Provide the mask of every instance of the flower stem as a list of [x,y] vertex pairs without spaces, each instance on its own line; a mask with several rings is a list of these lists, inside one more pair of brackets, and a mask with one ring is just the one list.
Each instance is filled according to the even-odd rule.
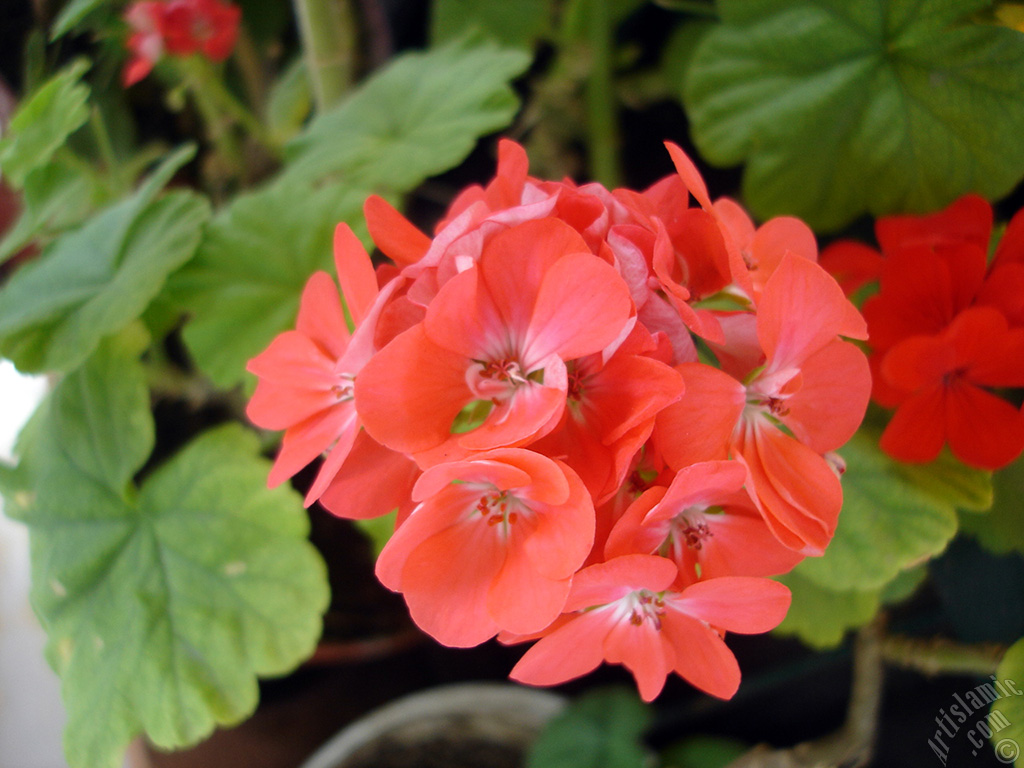
[[984,676],[994,674],[999,663],[1006,651],[1006,647],[998,644],[979,644],[973,645],[954,642],[943,638],[930,638],[924,639],[895,636],[889,636],[882,642],[882,653],[885,661],[894,665],[915,670],[927,675],[946,674],[960,674]]
[[128,186],[125,182],[121,165],[116,156],[105,119],[98,105],[94,104],[90,113],[90,128],[92,132],[105,169],[105,178],[109,180],[116,194],[120,195],[128,190]]
[[591,61],[591,70],[586,83],[586,90],[589,164],[592,176],[608,188],[621,187],[621,175],[618,163],[619,131],[615,99],[612,80],[614,32],[608,0],[590,0],[587,17],[587,30]]
[[356,27],[350,0],[293,0],[310,78],[318,111],[322,112],[337,102],[350,86],[353,78],[352,65],[355,51]]
[[[240,125],[257,141],[276,158],[280,156],[280,146],[256,116],[231,93],[220,76],[206,59],[198,56],[193,56],[184,61],[189,86],[197,96],[197,101],[205,103],[220,115],[225,115]],[[216,116],[204,113],[204,117],[209,119]],[[203,98],[199,99],[200,93]]]

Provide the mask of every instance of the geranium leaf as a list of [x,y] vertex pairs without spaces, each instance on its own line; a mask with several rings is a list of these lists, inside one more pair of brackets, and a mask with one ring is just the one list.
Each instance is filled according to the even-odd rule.
[[25,179],[22,197],[23,210],[15,224],[0,240],[0,263],[14,255],[31,242],[41,237],[46,238],[81,223],[103,197],[104,191],[93,176],[82,172],[70,164],[54,161],[32,170]]
[[294,324],[303,287],[310,276],[320,268],[333,274],[332,237],[337,222],[346,221],[368,242],[361,208],[367,192],[335,185],[313,191],[301,184],[278,183],[258,191],[240,196],[211,222],[193,260],[168,282],[168,297],[189,311],[191,318],[184,331],[184,339],[198,366],[218,385],[228,389],[243,380],[246,362],[265,348],[276,334]]
[[961,510],[972,512],[984,512],[992,507],[994,496],[992,472],[969,467],[958,460],[946,449],[936,460],[926,464],[899,464],[898,469],[913,485],[941,500],[949,502]]
[[88,118],[89,87],[80,82],[80,78],[89,67],[87,60],[78,59],[47,82],[17,110],[8,127],[8,133],[0,143],[0,169],[7,182],[20,189],[30,171],[47,163],[55,152]]
[[1024,36],[1012,29],[968,22],[971,13],[990,4],[984,0],[874,0],[852,4],[840,0],[721,0],[718,5],[723,23],[704,39],[694,59],[683,91],[698,148],[709,161],[723,165],[746,163],[743,186],[747,204],[762,219],[783,213],[800,216],[818,230],[837,229],[860,214],[884,215],[899,211],[925,211],[939,209],[963,193],[976,192],[993,200],[1007,194],[1024,175],[1024,145],[1018,140],[1024,120]]
[[993,553],[1002,555],[1014,551],[1024,553],[1024,505],[1021,500],[1024,496],[1024,457],[994,473],[994,503],[990,511],[983,515],[962,515],[961,524],[964,530],[975,537],[981,545]]
[[988,726],[992,733],[991,739],[998,761],[1006,766],[1012,763],[1019,768],[1024,765],[1020,744],[1024,743],[1024,693],[1021,689],[1024,679],[1024,638],[1011,645],[1001,661],[995,674],[996,680],[1002,685],[995,689],[1000,698],[992,704],[988,720]]
[[193,255],[210,210],[206,201],[191,192],[175,191],[154,202],[153,197],[188,155],[179,152],[163,164],[133,196],[107,208],[81,227],[55,240],[39,258],[18,271],[0,291],[0,354],[12,359],[21,371],[73,370],[94,350],[101,339],[115,333],[140,316],[165,283],[166,277]]
[[795,636],[809,646],[818,649],[832,648],[839,645],[849,630],[865,625],[874,617],[880,606],[880,590],[833,590],[825,588],[795,571],[776,579],[789,587],[792,594],[792,602],[786,617],[773,632],[786,636]]
[[116,768],[129,741],[144,731],[155,744],[169,749],[195,742],[220,725],[235,723],[251,713],[258,699],[256,675],[283,674],[313,650],[328,597],[322,563],[306,539],[308,525],[299,497],[286,486],[272,491],[265,488],[267,462],[258,457],[258,440],[235,424],[204,434],[156,470],[137,489],[131,478],[148,456],[153,438],[147,392],[137,350],[119,340],[104,343],[93,357],[59,384],[47,404],[26,460],[35,481],[34,503],[20,515],[31,529],[33,560],[33,603],[48,633],[47,656],[60,676],[68,718],[64,747],[71,768]]
[[909,480],[901,465],[881,452],[877,445],[877,436],[872,430],[862,430],[840,451],[848,465],[843,480],[844,503],[834,538],[822,557],[805,559],[799,566],[800,574],[825,588],[839,591],[876,589],[893,579],[902,570],[942,551],[957,531],[957,515],[953,500],[943,498],[930,489],[923,489]]
[[73,0],[67,3],[55,21],[51,33],[51,40],[56,40],[78,25],[81,21],[93,11],[105,4],[103,0]]
[[472,45],[462,42],[424,53],[405,54],[363,83],[355,93],[337,107],[315,118],[308,128],[288,145],[289,162],[284,171],[285,179],[317,180],[330,177],[368,190],[402,192],[410,190],[427,178],[456,166],[471,152],[478,138],[506,126],[518,110],[518,99],[508,83],[527,68],[532,58],[524,51],[503,49],[488,41]]

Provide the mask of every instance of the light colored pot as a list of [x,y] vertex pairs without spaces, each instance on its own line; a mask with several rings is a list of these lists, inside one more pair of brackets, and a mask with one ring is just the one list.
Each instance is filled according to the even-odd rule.
[[377,745],[392,749],[399,748],[413,752],[421,748],[426,749],[440,737],[449,734],[453,737],[510,746],[522,750],[534,740],[546,722],[563,709],[567,699],[551,692],[504,683],[475,682],[438,687],[406,696],[380,708],[347,726],[315,753],[301,768],[348,768],[353,758],[361,760]]

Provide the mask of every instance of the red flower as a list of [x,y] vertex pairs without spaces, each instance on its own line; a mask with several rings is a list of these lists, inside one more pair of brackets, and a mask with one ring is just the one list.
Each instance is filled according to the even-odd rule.
[[961,313],[944,333],[932,336],[914,336],[893,347],[882,363],[881,371],[888,384],[902,393],[902,400],[881,439],[881,447],[900,461],[927,462],[937,457],[944,443],[948,442],[955,456],[971,466],[993,469],[1005,466],[1024,450],[1024,415],[1010,404],[987,391],[985,387],[1024,387],[1024,329],[1009,329],[1004,316],[990,308],[972,308]]
[[229,56],[235,44],[241,13],[240,7],[220,0],[141,0],[131,6],[124,16],[133,31],[126,44],[132,55],[123,74],[124,85],[129,86],[146,77],[159,59],[166,53],[176,56],[185,56],[200,53],[212,61],[221,61]]

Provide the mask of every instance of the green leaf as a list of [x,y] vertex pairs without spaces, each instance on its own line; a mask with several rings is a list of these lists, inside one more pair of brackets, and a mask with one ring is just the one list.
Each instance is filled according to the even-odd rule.
[[15,224],[0,241],[0,264],[39,237],[48,238],[64,230],[79,225],[102,199],[104,193],[95,178],[66,163],[54,161],[35,169],[26,176],[22,198],[23,211]]
[[1012,762],[1017,768],[1024,768],[1024,759],[1021,755],[1021,746],[1024,742],[1024,657],[1024,639],[1020,639],[1011,646],[998,666],[995,677],[1001,685],[994,688],[1001,697],[992,704],[987,723],[992,733],[991,739],[998,761],[1007,765]]
[[881,590],[880,596],[882,603],[888,605],[897,604],[911,597],[928,578],[929,572],[927,566],[922,564],[901,572]]
[[858,591],[854,590],[830,590],[801,575],[798,569],[776,579],[789,587],[792,593],[792,603],[786,617],[773,632],[786,636],[795,636],[809,646],[818,649],[833,648],[841,643],[847,631],[867,624],[876,614],[880,605],[879,590]]
[[646,763],[648,753],[641,740],[643,734],[650,722],[652,711],[641,702],[633,690],[622,688],[605,688],[591,691],[572,701],[561,713],[551,720],[534,743],[527,757],[526,768],[636,768]]
[[799,566],[800,574],[825,588],[840,591],[877,589],[893,579],[899,572],[942,551],[957,531],[957,516],[953,501],[936,493],[934,487],[920,488],[906,472],[906,468],[881,452],[877,445],[877,433],[863,428],[841,451],[847,465],[843,480],[844,503],[834,538],[822,557],[805,559]]
[[514,4],[504,0],[435,0],[431,5],[430,40],[435,45],[455,40],[468,32],[482,31],[504,46],[530,48],[537,39],[549,31],[552,11],[549,0],[520,0]]
[[48,632],[47,656],[61,678],[68,719],[64,745],[71,768],[116,768],[129,741],[144,731],[155,744],[169,749],[196,742],[218,725],[234,724],[252,712],[258,698],[256,675],[284,674],[313,650],[328,597],[322,562],[305,539],[309,525],[298,496],[288,488],[265,489],[267,462],[259,457],[256,437],[234,424],[204,434],[158,469],[137,490],[131,478],[147,458],[153,442],[148,396],[136,347],[120,338],[103,344],[92,358],[58,385],[45,412],[41,432],[27,457],[36,481],[34,506],[22,516],[31,531],[33,579],[32,601]]
[[8,183],[20,189],[31,170],[46,164],[55,152],[88,118],[89,87],[78,81],[90,65],[85,59],[78,59],[46,83],[17,110],[9,125],[9,135],[0,140],[0,170]]
[[51,32],[51,40],[56,40],[76,26],[90,13],[103,5],[106,0],[73,0],[67,3],[54,23]]
[[968,191],[993,199],[1003,197],[1024,177],[1024,145],[1019,140],[1024,117],[1024,36],[1014,30],[966,21],[973,12],[990,4],[984,0],[874,0],[855,4],[836,0],[719,0],[722,24],[705,38],[694,59],[683,93],[698,149],[712,163],[726,166],[746,162],[743,184],[745,200],[761,219],[784,213],[802,217],[816,230],[836,230],[866,211],[874,215],[936,210]]
[[73,370],[94,350],[101,339],[115,333],[140,316],[165,283],[166,277],[192,256],[210,212],[207,201],[187,191],[175,191],[152,203],[153,198],[187,156],[179,151],[161,166],[134,196],[109,207],[81,227],[55,240],[39,258],[18,271],[0,291],[0,353],[14,361],[21,371]]
[[471,152],[478,138],[506,126],[518,110],[518,99],[508,83],[527,68],[532,58],[523,51],[503,49],[488,41],[473,45],[463,42],[424,53],[412,53],[399,57],[360,86],[356,92],[337,107],[316,117],[304,133],[287,145],[289,162],[284,171],[285,179],[310,181],[333,177],[349,185],[380,191],[404,192],[412,189],[425,179],[456,166]]
[[992,472],[971,468],[958,460],[946,449],[937,460],[926,464],[900,464],[899,469],[902,475],[918,488],[939,500],[947,502],[962,510],[972,512],[984,512],[992,506],[994,497]]
[[1024,553],[1024,477],[1024,457],[994,474],[994,503],[990,511],[984,515],[962,515],[961,524],[964,530],[975,537],[981,545],[993,553],[1002,555],[1015,551]]
[[333,274],[332,237],[337,222],[346,221],[367,240],[361,212],[366,192],[334,185],[314,191],[303,185],[279,183],[239,197],[212,221],[193,260],[170,280],[167,294],[193,315],[184,332],[184,339],[198,366],[218,385],[228,389],[243,380],[246,362],[264,349],[274,337],[294,324],[303,287],[313,272],[321,268]]

